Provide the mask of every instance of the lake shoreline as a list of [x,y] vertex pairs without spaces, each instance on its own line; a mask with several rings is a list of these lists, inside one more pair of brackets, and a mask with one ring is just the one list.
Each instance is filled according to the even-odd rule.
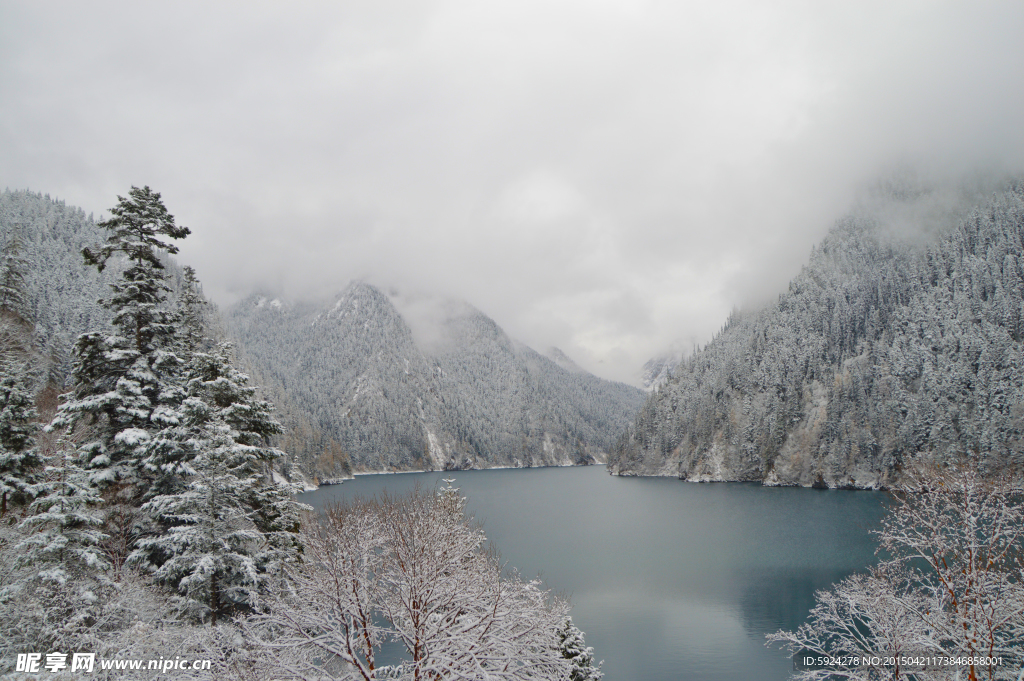
[[386,494],[400,497],[418,487],[426,493],[449,477],[467,500],[466,513],[480,522],[489,542],[500,550],[503,562],[524,576],[539,576],[554,593],[571,594],[573,621],[586,633],[586,642],[605,663],[606,677],[624,681],[694,681],[712,678],[724,681],[782,681],[790,676],[793,660],[784,650],[764,648],[765,634],[796,629],[806,620],[817,592],[877,563],[875,531],[884,513],[888,495],[858,489],[856,494],[818,494],[805,487],[785,487],[769,490],[753,481],[724,485],[678,485],[679,478],[634,476],[613,480],[604,469],[591,466],[551,466],[545,467],[420,472],[416,475],[361,475],[345,484],[298,495],[299,500],[316,508]]

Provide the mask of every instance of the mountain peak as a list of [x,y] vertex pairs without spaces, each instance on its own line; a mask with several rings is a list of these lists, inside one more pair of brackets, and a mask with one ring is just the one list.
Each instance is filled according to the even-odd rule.
[[344,460],[356,471],[411,470],[505,466],[569,465],[603,460],[644,399],[641,391],[589,375],[556,348],[549,360],[511,339],[495,321],[468,303],[441,297],[385,291],[359,280],[349,285],[333,301],[296,307],[290,315],[258,316],[252,306],[236,307],[228,314],[240,345],[258,373],[268,378],[292,436],[287,445],[302,458],[305,466],[323,477],[337,477]]

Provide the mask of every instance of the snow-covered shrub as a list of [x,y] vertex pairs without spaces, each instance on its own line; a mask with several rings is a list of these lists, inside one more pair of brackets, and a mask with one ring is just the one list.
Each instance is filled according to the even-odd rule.
[[[812,656],[895,655],[1002,659],[1000,666],[967,664],[922,672],[906,668],[885,678],[946,679],[1015,679],[1024,658],[1024,512],[1019,485],[1008,476],[981,476],[976,464],[967,463],[940,469],[921,468],[893,493],[893,505],[878,534],[885,559],[867,575],[857,575],[817,595],[818,601],[807,622],[794,632],[781,631],[768,636],[769,642],[780,642],[795,653],[805,651]],[[802,680],[842,678],[861,680],[884,678],[874,669],[824,669],[803,670],[794,677]]]
[[[510,679],[569,679],[575,668],[560,648],[558,632],[565,620],[569,605],[542,589],[541,585],[504,570],[493,552],[486,549],[484,533],[464,516],[464,500],[450,486],[433,495],[418,493],[403,498],[385,497],[331,508],[305,525],[303,561],[289,568],[294,590],[265,599],[263,612],[248,619],[247,631],[266,650],[265,674],[297,678],[388,679],[467,678]],[[377,656],[384,642],[398,643],[404,651],[403,661],[381,667]]]

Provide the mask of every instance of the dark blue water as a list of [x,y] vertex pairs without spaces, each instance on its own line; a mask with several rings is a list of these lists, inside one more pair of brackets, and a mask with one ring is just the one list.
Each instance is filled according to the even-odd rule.
[[573,618],[604,665],[607,681],[760,680],[780,681],[789,677],[792,667],[786,652],[764,646],[765,633],[798,627],[814,603],[814,593],[874,562],[875,540],[869,533],[881,521],[885,496],[881,493],[762,487],[748,483],[692,484],[669,478],[616,478],[597,468],[547,468],[367,476],[302,495],[301,500],[320,508],[329,500],[442,485],[441,478],[454,476],[473,513],[505,560],[528,578],[539,574],[551,589],[571,596]]

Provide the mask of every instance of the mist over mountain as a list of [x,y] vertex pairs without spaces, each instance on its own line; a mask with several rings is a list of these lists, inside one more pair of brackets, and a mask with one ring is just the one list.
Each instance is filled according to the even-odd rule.
[[588,373],[573,360],[557,347],[550,347],[543,355],[563,369],[571,373]]
[[648,391],[654,391],[666,383],[671,377],[673,371],[683,359],[684,353],[676,346],[672,346],[668,351],[648,360],[641,369],[640,378],[643,388]]
[[[1022,397],[1024,321],[1024,187],[1018,179],[980,197],[975,187],[946,192],[898,180],[880,184],[874,196],[841,220],[812,252],[809,262],[776,302],[757,311],[734,314],[714,340],[672,369],[672,376],[650,397],[610,458],[610,470],[621,475],[671,475],[694,481],[745,480],[768,484],[867,487],[885,486],[899,479],[902,470],[913,458],[976,455],[988,470],[1018,469],[1024,462]],[[657,361],[648,366],[651,375],[663,375]]]
[[[283,448],[308,471],[326,480],[356,471],[403,470],[590,463],[603,460],[642,402],[641,390],[593,377],[554,347],[548,358],[511,339],[495,322],[466,303],[429,297],[387,294],[367,284],[355,283],[327,307],[308,303],[292,304],[253,295],[226,313],[229,334],[237,337],[237,354],[276,404],[288,430],[282,440]],[[102,243],[106,236],[82,210],[38,193],[7,190],[0,195],[0,244],[15,243],[25,262],[26,316],[35,322],[34,346],[41,378],[44,374],[61,386],[70,372],[73,343],[80,333],[110,329],[110,312],[97,302],[110,294],[109,283],[121,270],[116,260],[102,273],[84,265],[80,249]],[[182,271],[175,262],[167,261],[168,285],[177,289]],[[219,316],[210,314],[211,333],[221,336]]]
[[[675,347],[644,366],[643,381],[652,394],[590,375],[556,347],[541,354],[509,337],[493,320],[465,302],[388,291],[357,281],[329,303],[294,303],[254,294],[226,313],[226,332],[237,339],[238,356],[275,404],[288,431],[280,444],[305,470],[323,481],[357,471],[442,469],[587,463],[609,459],[611,471],[625,475],[675,475],[691,480],[756,480],[771,484],[877,487],[891,484],[914,457],[975,454],[992,469],[1016,468],[1022,464],[1022,340],[1024,336],[1024,193],[1018,180],[990,188],[939,189],[904,179],[885,182],[833,228],[783,295],[760,310],[735,313],[714,341],[688,356]],[[71,364],[70,348],[79,333],[109,328],[108,312],[96,301],[107,296],[117,262],[101,274],[81,263],[80,248],[100,243],[104,236],[85,212],[38,193],[6,190],[0,197],[0,234],[6,247],[15,242],[26,261],[26,290],[39,374],[61,384]],[[169,283],[174,288],[181,269],[168,262]]]
[[289,432],[284,446],[322,479],[341,477],[353,471],[418,470],[578,464],[602,461],[643,401],[642,390],[603,380],[583,371],[559,352],[555,361],[510,338],[493,320],[464,302],[390,295],[367,283],[354,282],[329,304],[291,303],[254,294],[226,312],[228,331],[238,339],[238,350],[277,403]]

